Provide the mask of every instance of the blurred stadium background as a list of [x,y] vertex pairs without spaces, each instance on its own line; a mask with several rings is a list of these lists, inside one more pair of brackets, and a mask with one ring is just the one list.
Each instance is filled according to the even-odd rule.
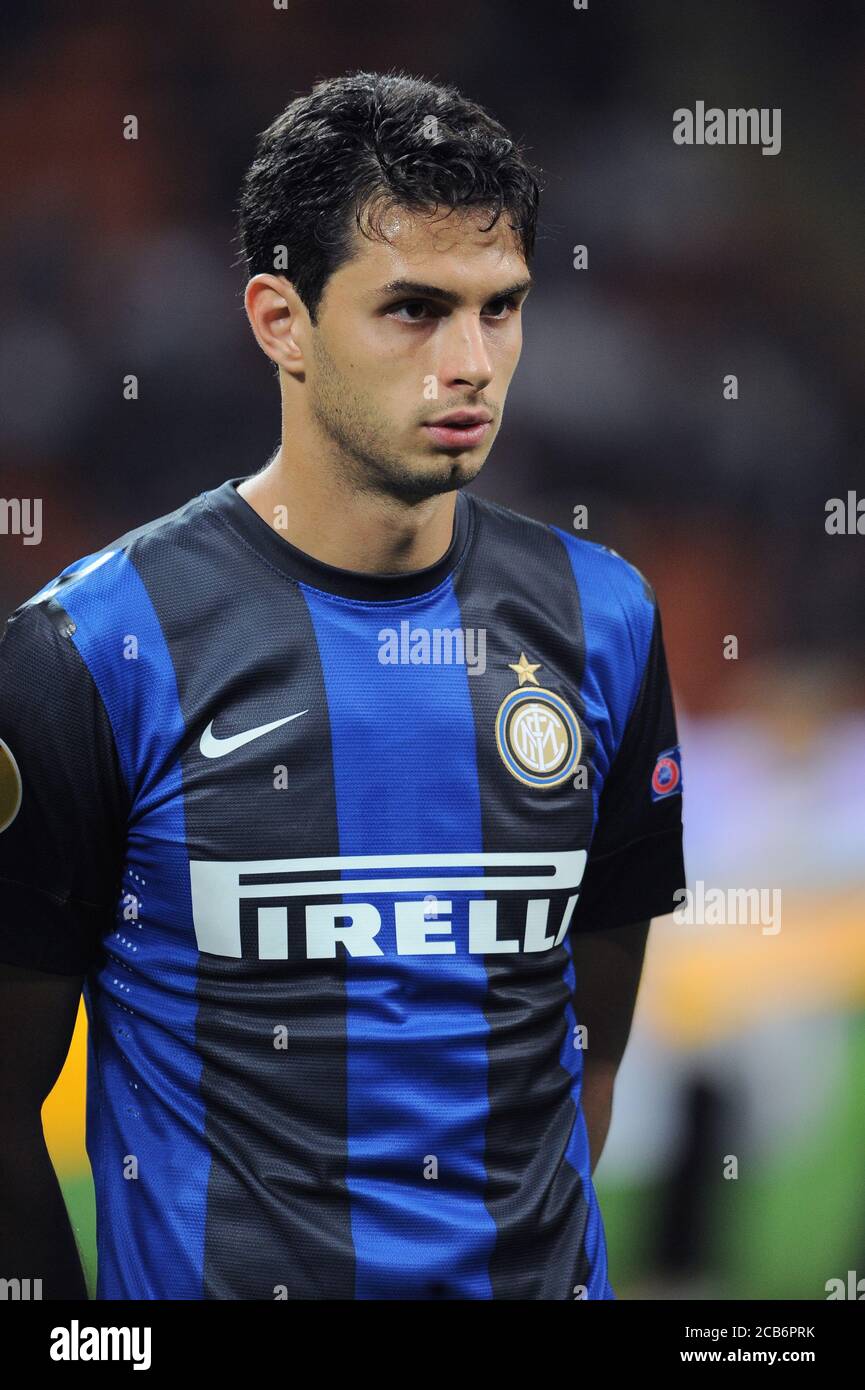
[[[232,209],[258,131],[315,79],[356,68],[397,69],[455,83],[499,117],[543,168],[546,187],[525,346],[501,432],[476,491],[565,527],[578,503],[588,506],[588,536],[611,545],[645,570],[660,596],[684,750],[687,865],[691,884],[783,890],[782,931],[656,923],[598,1184],[619,1298],[824,1298],[827,1279],[865,1273],[865,537],[825,534],[825,501],[865,484],[865,183],[864,179],[865,9],[853,0],[600,3],[581,13],[567,3],[327,3],[89,4],[82,11],[32,0],[4,11],[0,122],[4,135],[0,351],[2,495],[43,498],[42,544],[0,535],[0,609],[4,615],[72,560],[207,488],[260,467],[279,440],[278,390],[245,322]],[[83,1142],[84,1010],[64,1073],[45,1110],[47,1132],[92,1284],[95,1272],[93,1195]],[[695,105],[782,108],[782,152],[772,158],[754,147],[675,147],[671,113]],[[120,123],[130,112],[140,119],[140,139],[124,141]],[[139,374],[141,399],[123,401],[122,377]],[[722,399],[722,377],[739,375],[739,401]],[[589,246],[589,270],[571,268],[574,244]],[[739,661],[722,659],[725,635],[739,636]],[[723,1156],[739,1156],[739,1180],[723,1179]]]

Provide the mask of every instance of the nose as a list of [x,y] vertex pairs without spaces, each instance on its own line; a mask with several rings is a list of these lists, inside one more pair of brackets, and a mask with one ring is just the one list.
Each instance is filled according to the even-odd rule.
[[439,364],[439,378],[445,388],[467,384],[477,391],[484,389],[492,379],[493,368],[479,315],[471,312],[461,313],[454,312],[447,320],[440,340],[441,354]]

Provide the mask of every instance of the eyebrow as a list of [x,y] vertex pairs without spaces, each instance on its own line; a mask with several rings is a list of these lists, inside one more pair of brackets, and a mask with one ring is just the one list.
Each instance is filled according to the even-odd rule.
[[[379,293],[383,295],[403,294],[419,297],[434,298],[454,306],[459,305],[462,301],[462,296],[453,292],[431,284],[403,279],[397,279],[386,284],[380,288]],[[516,295],[529,290],[533,283],[533,278],[529,277],[503,288],[490,296],[487,302]]]

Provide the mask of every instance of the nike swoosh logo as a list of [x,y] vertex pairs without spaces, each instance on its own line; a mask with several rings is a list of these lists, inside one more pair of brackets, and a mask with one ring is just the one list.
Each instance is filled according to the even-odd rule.
[[250,742],[308,712],[305,710],[226,738],[217,738],[212,734],[213,719],[202,734],[200,742],[200,751],[206,758],[218,758],[232,752]]

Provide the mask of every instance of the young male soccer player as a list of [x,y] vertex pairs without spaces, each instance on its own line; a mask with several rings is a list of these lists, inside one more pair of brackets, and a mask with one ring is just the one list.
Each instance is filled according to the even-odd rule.
[[240,237],[250,274],[245,306],[258,344],[279,369],[282,446],[262,470],[230,479],[70,566],[13,614],[0,647],[0,950],[2,962],[3,1273],[42,1278],[45,1297],[84,1296],[80,1264],[41,1132],[40,1107],[64,1060],[82,986],[89,1016],[87,1135],[98,1213],[98,1297],[169,1299],[613,1299],[593,1174],[609,1125],[614,1078],[628,1037],[650,917],[669,911],[683,881],[680,759],[656,597],[639,572],[613,552],[465,492],[489,455],[519,355],[538,200],[537,179],[501,126],[454,90],[399,75],[360,73],[319,83],[266,130],[241,192]]

